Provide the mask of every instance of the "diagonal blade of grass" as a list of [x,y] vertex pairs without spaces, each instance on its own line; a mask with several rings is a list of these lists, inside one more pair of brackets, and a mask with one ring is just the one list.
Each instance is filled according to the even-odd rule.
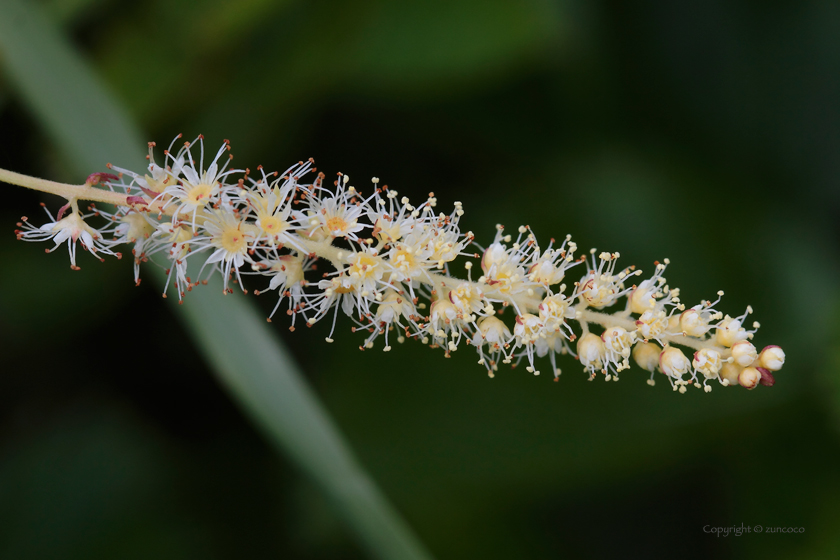
[[[260,428],[323,488],[366,549],[373,557],[395,559],[429,559],[428,554],[356,461],[327,414],[276,337],[270,334],[256,311],[241,297],[223,296],[219,285],[211,284],[208,288],[194,291],[178,314],[214,371]],[[9,82],[81,175],[101,169],[109,160],[123,165],[144,161],[140,134],[94,73],[63,38],[52,23],[29,2],[22,0],[0,0],[0,53]]]

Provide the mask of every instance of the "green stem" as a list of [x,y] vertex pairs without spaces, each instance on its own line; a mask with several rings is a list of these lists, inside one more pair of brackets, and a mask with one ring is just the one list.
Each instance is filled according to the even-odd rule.
[[0,168],[0,182],[5,182],[10,184],[60,196],[70,201],[74,199],[79,200],[85,200],[115,205],[126,205],[126,195],[93,187],[87,184],[75,185],[55,182],[21,174]]

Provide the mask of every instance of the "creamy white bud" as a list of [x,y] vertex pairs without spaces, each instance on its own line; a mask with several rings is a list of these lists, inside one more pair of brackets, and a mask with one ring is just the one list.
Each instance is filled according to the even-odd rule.
[[600,337],[592,333],[587,333],[578,340],[577,349],[580,362],[588,370],[593,371],[602,368],[606,352],[604,344]]
[[656,290],[656,286],[652,283],[647,281],[643,281],[640,286],[633,290],[629,296],[631,311],[634,313],[641,314],[647,311],[654,309],[656,302],[655,298],[652,297]]
[[701,337],[705,335],[710,328],[707,321],[698,310],[693,308],[685,311],[679,316],[679,327],[681,331],[690,336]]
[[485,317],[478,323],[479,335],[482,342],[493,344],[504,345],[511,337],[511,332],[503,321],[495,317]]
[[643,342],[639,342],[634,346],[632,354],[634,359],[639,366],[647,371],[652,372],[659,366],[659,357],[662,351],[661,347],[656,344],[651,342],[647,343]]
[[732,347],[732,357],[735,363],[743,367],[749,366],[757,359],[757,352],[755,346],[751,343],[747,341],[741,341],[736,343]]
[[689,371],[691,364],[688,359],[681,350],[672,346],[667,346],[661,353],[659,359],[659,364],[662,371],[669,376],[678,379]]
[[750,367],[746,367],[740,374],[738,380],[740,385],[748,389],[753,389],[758,385],[761,379],[761,373],[756,368]]
[[730,347],[737,342],[746,339],[748,335],[745,330],[741,327],[741,323],[738,319],[726,317],[722,321],[718,323],[715,337],[717,342],[723,346]]
[[719,374],[722,380],[727,381],[729,386],[733,386],[739,384],[739,375],[743,369],[742,367],[732,363],[724,363],[721,368]]
[[759,356],[759,361],[762,367],[771,371],[779,371],[783,367],[785,360],[785,352],[778,346],[766,346],[761,352]]

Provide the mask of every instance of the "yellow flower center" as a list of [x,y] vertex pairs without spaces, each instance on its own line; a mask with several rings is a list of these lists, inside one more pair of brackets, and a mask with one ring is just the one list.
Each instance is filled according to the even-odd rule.
[[392,243],[397,241],[401,236],[399,225],[391,222],[386,219],[380,218],[374,223],[373,236],[378,237],[381,241],[390,242]]
[[494,287],[494,288],[503,293],[508,293],[513,286],[515,273],[516,271],[509,266],[506,265],[499,268],[492,277],[488,277],[487,284]]
[[344,294],[349,293],[353,291],[353,287],[351,286],[344,286],[340,284],[336,284],[333,289],[335,293]]
[[168,176],[160,182],[149,175],[147,173],[144,177],[149,188],[151,190],[157,193],[161,193],[164,189],[174,183],[169,179],[172,179]]
[[133,212],[121,218],[122,222],[129,224],[129,228],[127,233],[127,237],[131,242],[135,242],[139,239],[149,236],[154,232],[154,228],[142,214],[138,212]]
[[229,253],[244,253],[247,246],[247,242],[244,233],[237,227],[231,227],[233,226],[225,228],[221,235],[220,243],[222,248]]
[[274,216],[260,216],[260,225],[265,232],[272,235],[276,235],[286,230],[288,226],[286,222],[279,218]]
[[604,305],[614,293],[615,291],[607,285],[599,283],[591,277],[584,285],[581,295],[591,306],[596,307]]
[[413,270],[416,265],[416,260],[413,253],[409,247],[401,245],[399,249],[394,252],[390,260],[391,263],[402,272],[406,273]]
[[350,276],[357,276],[362,280],[375,275],[377,265],[379,261],[378,259],[366,254],[358,254],[352,263],[349,272]]
[[305,279],[301,260],[289,255],[280,256],[280,260],[271,267],[271,270],[279,271],[285,274],[287,280],[287,284],[297,283]]
[[212,192],[213,186],[201,183],[191,188],[187,193],[186,199],[188,203],[192,204],[193,206],[202,207],[208,202]]
[[172,242],[176,243],[180,243],[188,241],[193,238],[193,233],[188,229],[184,227],[178,227],[173,231],[172,238]]
[[343,218],[339,216],[333,216],[326,220],[327,228],[331,234],[336,231],[340,231],[341,232],[345,231],[348,226],[347,222]]

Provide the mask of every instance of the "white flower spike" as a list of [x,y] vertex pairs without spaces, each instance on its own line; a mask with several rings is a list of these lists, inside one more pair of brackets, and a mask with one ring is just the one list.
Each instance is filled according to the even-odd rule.
[[[168,271],[166,290],[173,286],[180,298],[215,273],[221,274],[225,293],[232,293],[231,282],[247,293],[244,281],[263,276],[263,293],[274,292],[279,296],[269,322],[285,300],[292,331],[299,315],[308,327],[328,317],[332,325],[327,341],[331,343],[341,310],[354,324],[351,330],[366,332],[361,349],[372,348],[382,339],[384,352],[412,337],[448,356],[464,344],[474,347],[490,378],[497,374],[500,364],[516,365],[525,359],[527,372],[540,374],[539,360],[547,357],[556,381],[559,374],[557,355],[573,354],[591,379],[618,380],[619,373],[631,369],[631,360],[651,375],[647,382],[654,386],[656,371],[664,374],[676,392],[685,393],[691,385],[711,392],[709,382],[717,380],[722,386],[772,386],[785,361],[785,352],[773,344],[758,352],[752,341],[760,325],[743,326],[752,309],[735,318],[716,310],[722,297],[686,308],[677,289],[669,286],[664,276],[669,260],[654,263],[654,274],[636,284],[633,280],[643,272],[632,266],[618,267],[619,253],[590,251],[591,258],[575,257],[578,246],[567,235],[559,245],[553,240],[543,249],[529,226],[520,226],[515,237],[499,225],[492,243],[485,248],[474,244],[472,232],[462,232],[463,205],[456,201],[450,214],[440,212],[433,192],[418,206],[373,178],[370,192],[364,195],[341,173],[330,189],[311,160],[293,165],[283,173],[232,169],[229,143],[225,141],[210,160],[201,136],[172,153],[179,135],[165,152],[163,166],[155,164],[154,143],[149,144],[148,166],[139,173],[108,165],[117,174],[93,173],[83,185],[64,185],[0,170],[0,180],[65,197],[67,203],[41,227],[23,217],[15,233],[22,241],[53,241],[48,253],[66,242],[72,269],[77,269],[77,243],[97,258],[122,255],[113,248],[125,244],[131,247],[137,284],[141,268],[154,264]],[[585,262],[587,270],[569,292],[564,281],[572,267]],[[111,204],[117,208],[111,213],[91,206],[88,215],[79,212],[79,200]],[[456,258],[465,258],[466,279],[456,277],[449,270]],[[472,280],[477,263],[481,276]],[[678,346],[691,350],[691,360]]]

